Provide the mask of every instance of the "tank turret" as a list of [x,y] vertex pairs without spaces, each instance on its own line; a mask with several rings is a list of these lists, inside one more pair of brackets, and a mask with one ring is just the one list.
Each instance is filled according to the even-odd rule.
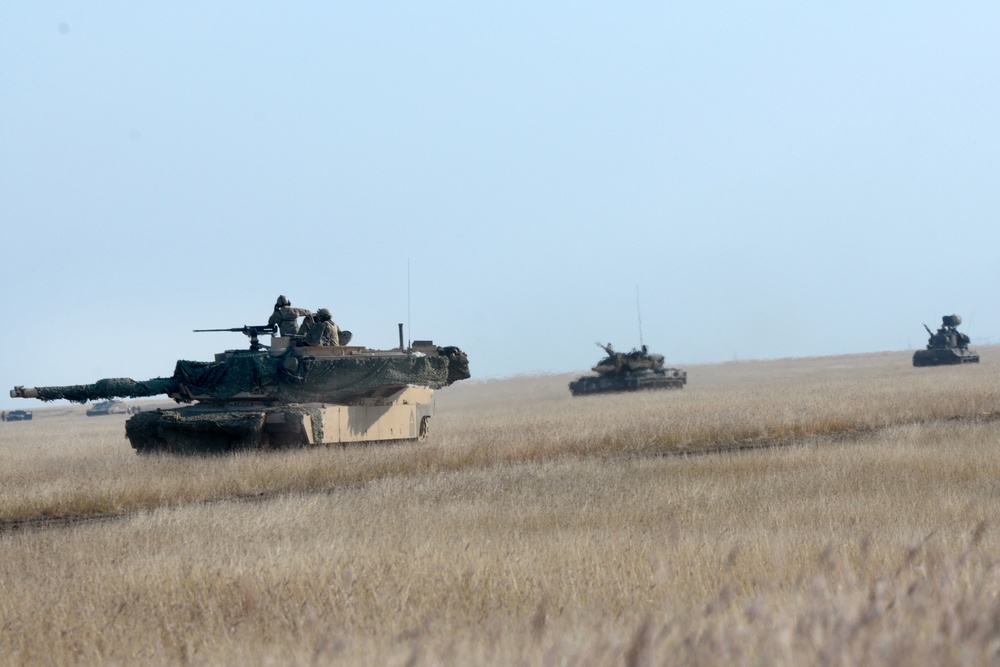
[[[400,348],[378,351],[361,346],[306,346],[300,336],[281,336],[269,327],[234,328],[251,338],[250,349],[229,350],[215,355],[215,361],[177,361],[172,376],[140,381],[124,378],[111,378],[84,385],[37,387],[15,386],[10,396],[48,401],[62,399],[80,403],[166,395],[187,407],[137,412],[125,424],[127,438],[138,452],[216,453],[234,450],[377,441],[421,439],[427,434],[428,422],[433,413],[433,390],[470,377],[468,358],[458,347],[438,347],[430,341],[417,341],[404,349],[400,324]],[[272,334],[270,346],[260,343],[258,336],[268,331]]]
[[970,337],[956,329],[963,322],[960,316],[953,314],[942,316],[942,326],[935,332],[931,330],[925,323],[924,327],[929,335],[928,343],[925,349],[916,351],[913,356],[912,361],[913,366],[925,366],[948,365],[979,362],[979,354],[969,349]]
[[569,383],[569,388],[573,395],[655,389],[683,388],[687,378],[686,372],[680,369],[664,367],[664,359],[662,355],[648,352],[648,348],[644,345],[627,353],[616,352],[610,344],[596,344],[605,351],[607,356],[596,364],[592,369],[598,376],[583,376]]

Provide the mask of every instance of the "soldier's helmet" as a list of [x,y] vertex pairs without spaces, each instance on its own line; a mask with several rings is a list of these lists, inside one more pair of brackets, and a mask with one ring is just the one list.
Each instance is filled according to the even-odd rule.
[[276,301],[276,306],[281,307],[290,306],[290,301],[283,295],[279,295]]
[[330,310],[326,308],[321,308],[316,311],[316,317],[322,321],[325,320],[332,320],[332,314]]

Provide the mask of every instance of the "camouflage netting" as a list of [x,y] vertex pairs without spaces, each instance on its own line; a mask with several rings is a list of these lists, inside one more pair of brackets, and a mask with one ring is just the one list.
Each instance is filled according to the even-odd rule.
[[160,410],[138,413],[125,423],[126,434],[132,445],[139,452],[206,453],[222,453],[233,450],[257,448],[261,446],[264,427],[265,413],[260,411],[217,411],[205,414],[187,411],[198,408],[187,408],[176,410]]
[[188,361],[182,360],[177,362],[174,373],[174,380],[188,393],[195,396],[205,396],[217,399],[225,399],[242,392],[259,393],[267,393],[265,387],[277,385],[279,378],[279,366],[275,359],[265,352],[241,352],[223,361],[210,362]]
[[382,387],[401,387],[409,384],[426,386],[436,389],[469,376],[468,360],[458,348],[442,348],[447,356],[392,355],[383,356],[304,357],[288,354],[275,358],[265,351],[241,351],[220,362],[178,361],[172,378],[161,378],[140,382],[125,378],[104,379],[93,384],[62,387],[37,387],[38,397],[44,400],[65,399],[78,402],[115,398],[131,398],[173,394],[196,400],[224,401],[240,394],[251,394],[263,400],[286,402],[329,402],[346,399]]
[[306,364],[305,380],[284,386],[281,392],[291,400],[303,402],[330,400],[331,396],[342,397],[363,393],[383,386],[403,386],[410,384],[439,388],[448,384],[448,359],[443,357],[391,356],[387,357],[349,357],[318,359]]
[[291,431],[283,440],[273,432],[265,434],[265,422],[269,414],[283,414],[283,422],[293,423],[306,417],[311,426],[313,442],[324,443],[322,409],[316,404],[290,407],[243,408],[223,405],[209,408],[199,406],[142,412],[129,419],[125,426],[127,436],[135,450],[140,453],[219,454],[244,449],[279,448],[285,446],[302,446],[307,442],[298,432]]
[[275,358],[266,353],[245,352],[219,362],[200,362],[178,361],[173,378],[189,393],[200,400],[225,400],[239,393],[250,393],[285,402],[325,402],[343,399],[382,387],[412,384],[439,388],[449,383],[449,359],[445,357],[429,357],[404,355],[365,357],[361,356],[316,358],[310,357],[300,358],[289,355]]
[[93,384],[85,385],[42,387],[37,388],[39,399],[45,401],[63,399],[78,403],[115,398],[132,398],[147,397],[168,394],[176,388],[176,381],[172,378],[156,378],[142,382],[137,382],[129,378],[112,378],[100,380]]
[[453,346],[438,348],[439,354],[448,358],[449,362],[448,369],[448,375],[446,384],[449,385],[457,381],[470,378],[471,374],[467,355],[460,348]]

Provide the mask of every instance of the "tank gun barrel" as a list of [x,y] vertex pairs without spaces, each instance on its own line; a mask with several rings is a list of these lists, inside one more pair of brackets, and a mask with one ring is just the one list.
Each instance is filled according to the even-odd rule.
[[96,400],[109,400],[115,398],[138,398],[169,394],[177,390],[178,384],[174,378],[156,378],[140,382],[127,378],[110,378],[86,385],[35,387],[16,386],[10,392],[11,398],[34,398],[44,401],[64,399],[72,402],[83,403]]

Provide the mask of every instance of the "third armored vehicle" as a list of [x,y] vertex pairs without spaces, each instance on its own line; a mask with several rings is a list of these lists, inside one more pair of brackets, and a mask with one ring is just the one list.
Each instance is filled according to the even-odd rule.
[[[343,443],[423,439],[433,410],[433,390],[470,376],[467,356],[457,347],[437,347],[430,341],[416,341],[404,349],[401,324],[399,349],[379,350],[347,345],[308,346],[297,336],[278,336],[277,327],[268,325],[237,328],[251,339],[250,349],[230,350],[215,355],[215,361],[177,361],[173,375],[139,382],[126,378],[103,379],[93,384],[55,387],[15,387],[10,396],[79,402],[166,395],[181,403],[195,403],[186,407],[141,411],[126,420],[126,434],[136,452],[217,453],[239,450]],[[257,336],[271,334],[271,345],[260,344]]]
[[86,412],[86,416],[101,416],[113,414],[134,414],[142,410],[137,406],[130,406],[118,400],[105,400],[93,404]]
[[965,334],[958,332],[956,327],[963,321],[959,315],[953,315],[942,316],[942,325],[936,332],[932,332],[925,323],[924,327],[930,335],[926,349],[916,351],[913,355],[912,362],[913,366],[928,366],[970,363],[979,363],[979,354],[967,348],[971,339]]
[[664,367],[664,357],[659,354],[650,354],[645,345],[628,353],[615,352],[610,343],[606,345],[598,344],[608,355],[591,369],[599,375],[581,377],[569,383],[569,389],[574,396],[587,394],[656,389],[683,388],[687,380],[687,373],[680,369]]

